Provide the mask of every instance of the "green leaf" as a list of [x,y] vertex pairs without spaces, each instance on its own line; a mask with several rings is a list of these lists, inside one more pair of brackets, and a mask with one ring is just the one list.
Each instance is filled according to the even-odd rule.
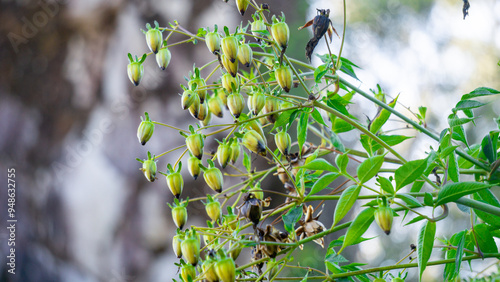
[[384,155],[379,155],[381,156],[377,156],[369,158],[364,161],[358,166],[357,171],[358,178],[361,184],[366,182],[375,176],[379,171],[381,167],[384,162]]
[[333,263],[339,263],[350,262],[346,258],[341,255],[335,253],[331,253],[325,257],[325,261],[327,261]]
[[411,207],[422,207],[422,205],[415,197],[410,195],[411,194],[400,193],[402,194],[397,194],[396,197],[399,198],[409,205]]
[[351,116],[344,105],[339,100],[335,99],[328,99],[327,101],[327,105],[331,108],[347,116],[351,117]]
[[331,130],[330,139],[330,140],[333,146],[339,151],[343,153],[345,153],[345,147],[341,141],[337,134],[332,131]]
[[379,176],[377,179],[378,182],[382,190],[386,192],[391,195],[394,195],[394,189],[391,181],[388,179],[384,177]]
[[450,127],[454,127],[468,123],[474,120],[474,118],[459,118],[456,114],[452,114],[448,116],[448,125],[449,123]]
[[427,159],[423,159],[417,160],[410,161],[404,164],[395,171],[396,191],[409,184],[413,182],[421,176],[425,170],[427,166]]
[[464,100],[483,96],[499,94],[500,92],[500,91],[490,88],[484,87],[481,87],[477,88],[468,94],[463,95],[461,99]]
[[458,275],[460,271],[460,267],[462,262],[462,258],[464,253],[465,237],[465,232],[459,237],[459,241],[457,247],[455,261],[455,273]]
[[302,112],[300,116],[300,118],[297,125],[297,136],[299,151],[300,152],[303,145],[304,144],[307,137],[307,129],[308,123],[309,113]]
[[436,200],[436,205],[440,205],[457,200],[463,196],[468,195],[493,186],[494,185],[477,182],[460,182],[458,183],[448,183],[443,187],[441,189]]
[[322,190],[334,181],[339,175],[339,173],[333,172],[332,172],[324,175],[315,182],[308,196],[313,195],[321,191]]
[[436,226],[436,222],[427,221],[422,227],[419,233],[417,243],[418,262],[419,270],[419,281],[421,281],[422,275],[427,265],[427,263],[431,255],[433,247],[433,243],[435,238]]
[[433,206],[434,204],[434,200],[432,194],[428,192],[427,191],[424,195],[424,204],[428,206]]
[[476,233],[476,237],[478,245],[482,253],[498,253],[498,248],[486,224],[479,224],[474,226],[474,232]]
[[424,217],[419,215],[419,216],[416,217],[411,220],[407,223],[406,222],[405,226],[410,225],[417,222],[422,220],[426,218]]
[[[382,107],[379,112],[372,122],[370,123],[369,128],[370,132],[376,134],[388,120],[391,114],[392,113]],[[399,95],[387,105],[390,107],[393,109],[397,102]]]
[[273,131],[278,127],[285,126],[290,124],[295,120],[290,118],[292,115],[293,114],[299,111],[300,110],[293,110],[295,111],[289,110],[287,111],[285,111],[280,114],[275,122],[273,128],[270,130]]
[[358,214],[351,224],[346,232],[345,238],[342,246],[338,253],[340,254],[345,247],[352,245],[364,234],[374,220],[374,211],[376,210],[370,207],[365,209]]
[[497,158],[497,152],[496,154],[497,148],[498,132],[490,132],[489,134],[484,137],[481,143],[482,151],[490,163],[493,163]]
[[324,64],[319,66],[315,69],[314,74],[315,82],[318,83],[320,83],[323,77],[330,69],[330,64]]
[[322,125],[327,126],[324,121],[323,118],[320,113],[315,107],[314,109],[311,113],[311,115],[315,121]]
[[300,167],[303,168],[311,170],[324,170],[332,172],[339,172],[339,170],[327,161],[324,159],[320,158],[312,161],[303,166]]
[[337,166],[341,173],[346,174],[347,174],[346,170],[349,159],[347,153],[343,153],[345,154],[341,154],[337,155],[337,156],[335,160]]
[[462,100],[458,102],[453,110],[455,111],[468,109],[472,109],[480,107],[485,105],[487,104],[478,101],[472,100]]
[[302,217],[303,209],[301,205],[292,208],[284,215],[282,217],[284,225],[285,230],[290,234],[294,234],[295,230],[294,226],[299,220]]
[[458,182],[460,181],[460,177],[458,164],[457,161],[457,157],[455,153],[453,153],[449,155],[448,164],[448,174],[450,178],[453,182]]
[[339,199],[335,208],[334,217],[334,223],[332,224],[336,225],[340,220],[344,218],[344,217],[350,210],[353,205],[356,201],[359,195],[362,186],[360,185],[353,185],[344,190],[341,195]]
[[463,125],[461,125],[452,128],[452,138],[455,140],[463,142],[467,147],[469,146],[468,143],[464,128],[463,129]]
[[[500,207],[500,204],[498,200],[494,194],[492,193],[490,189],[485,189],[473,194],[473,199],[483,202],[496,207]],[[474,211],[479,218],[485,222],[497,228],[500,228],[500,217],[491,214],[480,210],[474,209]]]
[[247,172],[251,172],[252,168],[251,170],[251,161],[250,156],[245,152],[247,151],[243,150],[243,155],[244,153],[242,164],[243,162],[244,167],[246,168]]

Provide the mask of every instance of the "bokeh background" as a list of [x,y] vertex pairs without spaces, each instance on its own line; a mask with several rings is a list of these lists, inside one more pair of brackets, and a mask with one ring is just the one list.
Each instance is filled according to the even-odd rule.
[[[232,31],[242,20],[245,24],[250,18],[249,12],[243,18],[237,13],[234,1],[206,0],[154,0],[142,1],[64,0],[58,1],[0,0],[0,163],[2,188],[7,186],[7,168],[16,168],[16,275],[8,275],[6,263],[8,233],[5,228],[7,195],[0,192],[1,212],[0,281],[168,281],[177,276],[176,260],[169,244],[176,230],[166,203],[173,200],[162,177],[154,183],[148,183],[138,169],[140,165],[134,158],[145,158],[148,149],[157,154],[182,144],[184,140],[173,130],[157,127],[154,138],[143,148],[135,138],[140,115],[148,111],[154,120],[186,129],[192,118],[180,109],[179,86],[195,62],[198,67],[213,59],[204,44],[172,46],[172,62],[166,71],[159,70],[152,57],[146,60],[144,78],[139,87],[133,87],[126,75],[127,53],[140,55],[148,51],[141,28],[157,19],[162,27],[175,20],[193,33],[200,27],[229,26]],[[376,1],[350,0],[348,4],[346,41],[343,56],[360,66],[357,83],[363,90],[375,89],[378,82],[390,97],[400,96],[398,108],[411,117],[420,105],[428,107],[428,126],[438,133],[446,126],[446,117],[460,96],[480,86],[500,89],[500,2],[492,0],[471,1],[470,15],[463,20],[461,0],[380,0]],[[334,26],[340,34],[343,27],[342,1],[316,1],[268,0],[272,14],[285,13],[292,33],[288,54],[305,62],[304,47],[311,34],[310,29],[296,32],[297,28],[315,16],[317,8],[329,8]],[[401,227],[401,219],[396,219],[395,230],[387,237],[373,225],[366,236],[377,238],[350,249],[346,256],[372,266],[392,264],[409,253],[409,244],[415,241],[415,232]],[[483,135],[496,126],[492,119],[500,115],[499,102],[490,99],[490,104],[480,110],[476,127],[467,127],[472,143],[480,141]],[[401,148],[407,158],[423,157],[429,146],[437,146],[432,140],[419,136]],[[316,246],[308,246],[299,257],[304,265],[316,265],[323,269],[323,251],[317,252]],[[468,216],[453,208],[450,217],[439,231],[443,237],[466,227],[454,222]],[[375,114],[376,108],[357,96],[350,110],[362,120]],[[185,171],[186,196],[199,196],[210,191],[204,183],[192,181]],[[200,204],[189,205],[189,224],[202,224],[207,219]],[[441,281],[440,267],[431,267],[426,272],[427,281]],[[180,151],[159,160],[159,169],[164,171],[167,163],[175,161]],[[329,227],[333,206],[327,206],[321,220]],[[276,178],[264,183],[268,189],[283,191]],[[357,134],[340,135],[347,147],[357,140]],[[391,129],[415,135],[401,123],[392,122]],[[340,41],[336,37],[331,45],[334,52],[338,51]],[[315,52],[326,53],[326,46],[322,41]],[[209,142],[206,148],[210,151],[217,148],[216,142]],[[327,244],[342,234],[332,234],[326,238]],[[171,42],[185,38],[173,35]],[[222,122],[232,122],[227,113]],[[415,270],[410,270],[410,278],[415,279]],[[319,59],[313,58],[313,64],[319,64]]]

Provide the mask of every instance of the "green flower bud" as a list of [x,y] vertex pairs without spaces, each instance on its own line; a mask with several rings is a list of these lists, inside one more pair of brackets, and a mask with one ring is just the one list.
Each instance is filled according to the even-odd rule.
[[207,282],[218,282],[219,280],[215,271],[215,263],[216,261],[211,257],[210,257],[204,261],[202,265],[202,269],[204,274],[205,272],[205,276],[204,277]]
[[283,90],[288,93],[290,90],[292,86],[292,72],[289,66],[282,66],[280,67],[275,69],[275,76],[277,80],[278,83]]
[[391,230],[393,219],[393,211],[390,207],[382,205],[383,206],[380,206],[375,210],[374,215],[376,221],[379,227],[388,235],[389,235]]
[[[273,97],[267,97],[265,103],[265,113],[269,113],[274,112],[279,110],[279,100]],[[267,120],[272,123],[274,123],[277,119],[279,117],[279,113],[274,113],[270,115],[268,115],[266,116]]]
[[201,160],[203,154],[204,142],[204,136],[201,134],[190,134],[186,139],[186,144],[188,149],[191,153],[194,156]]
[[235,264],[232,258],[228,257],[221,259],[215,263],[215,271],[221,282],[234,282],[235,280],[236,273],[235,269]]
[[[228,108],[227,105],[227,93],[226,95],[225,91],[219,90],[214,90],[217,96],[221,101],[223,105],[227,108]],[[228,75],[231,77],[229,74]]]
[[[238,242],[232,241],[231,242],[229,246],[229,256],[234,260],[236,260],[239,256],[243,248],[242,244]],[[244,235],[240,238],[243,240],[244,239]]]
[[264,107],[266,102],[266,97],[263,93],[259,92],[256,92],[252,95],[248,96],[248,106],[253,115],[257,116]]
[[239,78],[237,77],[233,77],[230,73],[226,73],[222,76],[221,81],[223,87],[227,92],[228,93],[232,93],[233,91],[233,86],[235,90],[239,88]]
[[154,124],[149,117],[149,115],[146,111],[145,114],[146,119],[144,121],[141,115],[141,122],[138,128],[137,135],[139,142],[143,145],[144,145],[149,141],[153,134],[155,126]]
[[238,59],[242,65],[246,65],[244,66],[249,67],[253,59],[253,52],[251,48],[248,44],[240,44],[238,48],[238,56],[237,54]]
[[262,37],[263,35],[257,31],[263,31],[267,30],[265,23],[264,24],[263,20],[257,19],[259,20],[254,20],[251,24],[251,31],[254,36],[258,36]]
[[205,208],[207,213],[211,220],[215,222],[216,221],[220,218],[221,214],[221,208],[220,204],[218,200],[213,198],[209,195],[207,195],[207,203],[205,204]]
[[231,158],[231,163],[234,164],[237,160],[239,158],[240,152],[240,146],[237,139],[235,138],[231,144],[231,155],[230,160]]
[[178,229],[178,234],[175,235],[172,240],[172,245],[174,252],[177,257],[177,258],[181,258],[182,254],[181,245],[181,243],[184,237],[184,235],[183,233],[179,233],[179,231]]
[[254,130],[250,130],[245,133],[245,134],[242,140],[242,144],[251,151],[260,155],[265,156],[266,154],[266,145],[261,135]]
[[207,102],[209,110],[211,113],[220,118],[224,117],[223,116],[223,111],[222,109],[224,105],[220,98],[216,95],[214,95],[210,97]]
[[168,168],[169,173],[166,175],[166,179],[167,185],[172,194],[177,198],[179,198],[179,197],[182,192],[184,183],[183,180],[182,176],[180,172],[181,171],[182,163],[179,163],[178,171],[174,171],[171,165],[169,163]]
[[160,49],[162,46],[163,42],[162,31],[159,30],[159,27],[158,22],[155,21],[155,28],[152,28],[149,22],[146,26],[148,30],[146,32],[145,30],[146,40],[147,44],[149,48],[153,53],[157,54]]
[[160,49],[156,55],[155,55],[158,66],[163,70],[165,70],[168,66],[170,62],[171,58],[171,53],[168,49],[167,47]]
[[[266,141],[265,135],[259,119],[259,121],[257,120],[252,120],[244,124],[244,128],[250,130],[254,130]],[[267,121],[264,117],[264,119],[267,123]],[[263,142],[266,143],[268,142]]]
[[291,139],[290,135],[287,132],[283,131],[279,131],[275,136],[275,142],[277,147],[282,154],[286,156],[289,154],[291,145]]
[[232,62],[227,56],[223,54],[221,57],[221,60],[223,65],[225,69],[232,77],[236,77],[238,70],[238,62],[236,61]]
[[190,90],[185,90],[182,95],[181,100],[181,105],[183,110],[185,110],[189,108],[196,100],[199,100],[199,98],[197,94]]
[[229,162],[231,155],[231,148],[230,143],[225,142],[221,144],[219,144],[216,155],[217,155],[217,159],[219,164],[222,168],[225,168]]
[[198,120],[203,121],[205,120],[209,113],[208,106],[207,108],[207,103],[202,103],[204,104],[200,104],[198,110],[198,115],[196,117]]
[[196,271],[194,266],[189,264],[183,264],[181,268],[181,276],[184,282],[185,281],[194,281],[194,280],[196,277]]
[[142,79],[144,72],[144,68],[141,62],[130,62],[127,67],[127,70],[128,76],[131,82],[137,87]]
[[215,54],[220,53],[220,47],[221,41],[219,33],[218,33],[216,29],[214,32],[208,32],[205,37],[205,41],[208,48],[211,53]]
[[188,170],[191,176],[196,180],[200,172],[200,169],[199,164],[202,162],[196,157],[191,155],[188,159]]
[[186,208],[188,204],[188,200],[181,202],[176,198],[174,198],[174,205],[170,205],[168,202],[167,204],[172,210],[172,217],[174,222],[178,228],[182,230],[183,227],[187,221],[188,217],[187,209]]
[[201,167],[204,171],[203,175],[205,181],[210,188],[218,193],[222,193],[223,181],[223,176],[221,172],[218,168],[214,167],[213,162],[210,160],[206,160],[209,164],[209,168],[207,168]]
[[184,258],[185,258],[187,262],[194,266],[198,263],[200,251],[200,243],[199,238],[193,230],[187,232],[186,236],[182,242],[181,244],[182,254]]
[[249,0],[236,0],[236,3],[238,10],[242,16],[243,16],[249,4]]
[[221,41],[221,45],[223,54],[227,59],[229,61],[234,64],[236,61],[238,50],[238,42],[236,37],[234,36],[225,36]]
[[148,159],[144,160],[138,159],[139,158],[135,159],[142,163],[142,168],[139,169],[144,173],[144,174],[147,180],[153,183],[156,178],[156,176],[157,168],[155,159],[154,155],[153,157],[149,151],[148,153]]
[[243,111],[245,102],[243,97],[240,93],[236,92],[236,93],[229,94],[227,103],[231,114],[233,115],[233,117],[237,119]]
[[206,83],[204,79],[200,77],[194,77],[196,78],[192,78],[188,83],[189,89],[197,93],[200,99],[200,103],[203,104],[206,96],[207,91],[206,88]]
[[287,49],[289,38],[289,30],[288,25],[284,22],[278,22],[271,25],[271,34],[273,38],[282,49],[283,50]]
[[194,118],[198,119],[199,109],[200,111],[200,105],[201,105],[199,96],[195,92],[193,101],[192,103],[188,109],[190,113]]
[[[212,117],[212,113],[208,110],[207,109],[207,114],[204,120],[201,120],[200,123],[202,126],[206,126],[210,124]],[[208,109],[208,104],[207,107]]]

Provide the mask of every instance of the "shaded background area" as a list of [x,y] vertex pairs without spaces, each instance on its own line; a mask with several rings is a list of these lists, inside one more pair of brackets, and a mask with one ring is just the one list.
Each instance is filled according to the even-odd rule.
[[[144,78],[139,87],[133,87],[126,76],[127,53],[141,55],[147,48],[141,29],[156,19],[162,27],[175,20],[194,33],[199,27],[228,25],[231,31],[242,20],[233,1],[227,4],[220,0],[120,1],[81,0],[67,1],[4,1],[0,2],[0,160],[0,181],[7,183],[5,171],[12,166],[16,169],[16,241],[17,275],[7,275],[6,263],[7,245],[3,243],[10,235],[1,228],[1,281],[164,281],[176,276],[175,258],[169,245],[175,229],[165,202],[172,201],[163,179],[147,184],[134,158],[145,158],[147,149],[157,154],[184,143],[177,132],[158,127],[152,140],[144,148],[137,143],[136,132],[140,115],[148,111],[153,119],[185,129],[193,119],[180,109],[179,87],[195,61],[198,67],[213,59],[204,44],[172,46],[172,61],[166,71],[159,71],[152,57],[146,60]],[[495,1],[471,2],[470,17],[463,21],[460,1],[355,1],[348,3],[348,31],[343,55],[363,68],[358,73],[362,89],[375,88],[378,82],[391,97],[401,93],[400,102],[415,111],[420,104],[429,107],[429,125],[440,130],[446,125],[446,116],[459,97],[481,85],[500,89],[498,61],[500,52],[500,4]],[[331,8],[333,22],[339,33],[342,29],[342,1],[281,1],[269,1],[272,13],[285,13],[293,35],[287,53],[305,61],[303,48],[310,36],[310,30],[295,33],[296,28],[315,15],[315,8]],[[353,248],[348,256],[374,265],[394,263],[406,251],[408,241],[399,235],[379,237],[367,247]],[[494,126],[491,119],[500,115],[497,101],[483,110],[477,128],[469,128],[470,133],[477,129],[477,141]],[[404,149],[410,158],[421,157],[433,142],[425,138],[417,138]],[[350,107],[361,120],[374,115],[377,109],[360,98]],[[186,196],[201,196],[209,191],[204,183],[190,181],[185,171]],[[201,205],[189,205],[189,213],[203,215],[190,217],[188,225],[203,224],[206,219]],[[179,156],[180,151],[158,161],[160,171]],[[325,226],[331,224],[332,207],[327,207],[322,217]],[[356,140],[357,134],[341,135],[347,146]],[[315,261],[304,262],[322,265],[323,257],[305,255]],[[264,184],[281,191],[279,182],[275,179]],[[6,208],[0,212],[3,227],[7,219]],[[370,229],[371,236],[382,236],[380,230]],[[317,53],[327,52],[324,43],[320,43]],[[216,150],[217,143],[207,143],[207,150]],[[1,192],[0,203],[7,203],[7,194]],[[331,48],[338,50],[339,42],[336,38]],[[174,35],[170,42],[186,39]],[[340,235],[332,234],[327,239],[327,243]],[[222,123],[232,122],[227,113]],[[396,255],[386,251],[392,245]],[[392,129],[405,127],[394,123]],[[243,19],[245,24],[250,17],[248,13]]]

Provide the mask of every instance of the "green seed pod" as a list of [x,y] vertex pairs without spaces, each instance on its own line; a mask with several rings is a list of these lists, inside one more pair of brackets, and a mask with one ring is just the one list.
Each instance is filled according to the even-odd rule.
[[223,176],[221,172],[218,168],[214,167],[212,167],[204,171],[203,175],[205,181],[210,188],[218,193],[222,193],[223,181]]
[[181,163],[180,163],[177,171],[174,171],[170,164],[168,165],[169,171],[169,172],[171,172],[166,175],[166,179],[167,185],[172,194],[178,199],[183,190],[183,186],[184,184],[182,176],[180,172],[181,167]]
[[[208,126],[210,123],[212,118],[212,114],[208,109],[207,114],[204,120],[200,121],[200,123],[204,128],[204,126]],[[207,106],[208,108],[208,105]]]
[[235,164],[235,163],[239,157],[240,153],[240,146],[237,139],[235,138],[231,144],[231,157],[230,157],[232,165],[233,164]]
[[239,88],[239,78],[237,77],[233,77],[230,73],[226,73],[222,76],[221,81],[223,87],[227,92],[228,93],[233,93],[233,86],[235,90]]
[[[265,113],[269,113],[274,112],[279,110],[279,100],[273,97],[267,97],[265,103]],[[273,123],[278,119],[279,115],[279,113],[274,113],[270,115],[268,115],[266,116],[267,120],[272,123]]]
[[236,3],[238,10],[242,16],[243,16],[249,4],[249,0],[236,0]]
[[260,155],[265,156],[266,154],[266,144],[264,140],[261,135],[254,130],[248,130],[245,134],[242,140],[242,144],[246,147],[251,151]]
[[[245,123],[243,127],[246,129],[251,130],[255,130],[265,141],[265,134],[262,127],[259,118],[259,122],[258,120],[252,120],[248,122]],[[264,118],[266,121],[266,122],[268,121]]]
[[[224,106],[228,109],[227,104],[227,94],[223,91],[219,89],[220,90],[215,89],[217,90],[214,90],[217,96],[221,101]],[[229,74],[228,75],[231,77]]]
[[196,271],[194,266],[189,264],[183,264],[181,268],[181,276],[184,282],[185,281],[194,281],[194,280],[196,277]]
[[263,20],[257,19],[259,20],[255,19],[251,24],[251,31],[254,36],[258,36],[262,37],[262,34],[257,31],[263,31],[267,30],[265,23],[264,24]]
[[139,142],[143,145],[144,145],[149,141],[153,134],[155,126],[154,124],[149,117],[149,113],[145,112],[145,119],[144,121],[141,115],[141,122],[138,128],[137,135]]
[[277,80],[278,83],[283,90],[288,93],[290,90],[292,86],[292,72],[289,66],[282,66],[280,67],[275,69],[275,76]]
[[228,35],[223,38],[222,37],[221,44],[223,54],[227,59],[229,61],[232,63],[235,63],[237,58],[238,50],[238,42],[236,37]]
[[[236,260],[239,256],[243,248],[242,244],[238,242],[231,241],[230,245],[229,246],[229,256],[234,260]],[[243,240],[244,239],[244,235],[240,238]]]
[[181,244],[182,254],[184,258],[185,258],[187,262],[194,266],[198,263],[200,251],[200,243],[198,235],[195,234],[194,230],[192,230],[187,233],[185,238],[182,242]]
[[249,190],[249,193],[252,193],[255,197],[256,198],[262,201],[263,199],[264,193],[261,188],[259,183],[258,185],[257,185]]
[[244,106],[245,102],[243,97],[240,93],[236,92],[229,95],[227,103],[231,114],[233,115],[233,117],[237,119],[241,114],[244,108]]
[[163,70],[165,70],[168,66],[170,62],[171,58],[171,53],[166,46],[165,48],[160,49],[156,55],[155,55],[158,66]]
[[240,44],[238,48],[238,59],[243,66],[249,67],[253,59],[253,52],[251,48],[248,44]]
[[223,54],[221,57],[221,60],[223,65],[225,69],[232,77],[236,77],[238,70],[238,62],[236,61],[232,62],[227,56]]
[[216,29],[214,32],[208,32],[205,37],[205,41],[208,48],[211,53],[215,54],[220,53],[220,47],[221,41],[219,33],[218,33]]
[[286,49],[288,45],[289,37],[289,30],[288,25],[284,22],[276,22],[278,23],[273,23],[271,27],[271,34],[273,38],[282,49],[282,51]]
[[185,206],[174,206],[172,209],[172,217],[174,222],[178,228],[182,230],[182,229],[187,221],[188,216],[187,211]]
[[221,282],[234,282],[235,280],[236,273],[235,269],[235,264],[232,258],[228,257],[221,259],[215,263],[215,271]]
[[230,161],[231,153],[231,148],[230,143],[228,143],[224,141],[222,144],[219,144],[216,155],[217,155],[217,159],[219,164],[222,168],[225,168],[229,162]]
[[257,116],[264,107],[266,102],[266,97],[263,93],[259,92],[256,92],[252,94],[254,95],[249,96],[248,99],[248,106],[250,110],[254,116]]
[[216,261],[212,258],[214,257],[210,257],[204,261],[202,265],[202,269],[204,274],[205,281],[210,282],[218,282],[219,280],[215,271],[215,263]]
[[200,172],[200,169],[199,164],[202,162],[196,157],[191,155],[188,159],[188,170],[191,176],[196,180]]
[[144,68],[141,62],[130,62],[127,67],[127,70],[128,76],[131,82],[137,87],[142,79],[144,72]]
[[202,105],[200,102],[200,100],[198,94],[194,94],[195,96],[194,100],[193,98],[193,102],[191,105],[188,109],[191,115],[196,119],[198,119],[198,115],[200,110],[200,105]]
[[144,173],[144,174],[147,180],[151,182],[154,182],[156,178],[157,167],[155,159],[154,155],[153,157],[149,151],[148,153],[148,159],[144,160],[138,159],[139,158],[135,159],[142,163],[142,168],[139,169]]
[[209,113],[209,112],[208,108],[207,103],[204,103],[199,105],[198,114],[196,118],[201,121],[204,121],[208,115]]
[[175,235],[172,240],[172,245],[174,252],[177,257],[177,258],[181,258],[182,254],[181,245],[182,240],[184,239],[184,235],[183,233],[179,233],[179,231],[178,229],[178,234]]
[[207,213],[211,220],[215,222],[216,221],[220,218],[221,214],[221,208],[220,204],[218,200],[213,198],[209,195],[207,195],[207,203],[205,204],[205,208]]
[[279,131],[275,136],[275,142],[277,147],[281,153],[285,156],[286,156],[289,154],[291,145],[291,139],[290,135],[287,132],[283,131]]
[[254,228],[257,228],[256,227],[259,222],[261,218],[262,210],[262,201],[257,198],[256,197],[253,193],[250,193],[245,196],[243,205],[241,207],[240,211],[243,216],[244,216],[253,223]]
[[155,20],[155,28],[151,28],[151,25],[148,23],[146,26],[148,30],[148,31],[145,32],[146,37],[146,41],[149,48],[153,53],[157,54],[160,49],[162,46],[163,42],[162,31],[159,30],[159,26],[157,22]]
[[376,221],[379,227],[388,235],[389,235],[391,230],[393,219],[393,210],[389,207],[385,206],[381,205],[383,206],[380,206],[375,210],[374,215]]
[[220,118],[224,117],[223,116],[223,111],[222,109],[224,105],[220,98],[216,95],[214,95],[210,97],[207,102],[209,110],[211,113]]
[[181,105],[183,110],[185,110],[189,108],[195,101],[197,98],[199,101],[199,97],[197,97],[197,94],[190,90],[185,90],[182,95],[181,98]]
[[203,104],[206,96],[207,91],[206,88],[206,83],[204,79],[200,77],[194,77],[196,78],[192,78],[188,83],[189,89],[197,93],[200,99],[200,103]]
[[204,136],[201,134],[190,134],[186,139],[186,144],[188,149],[191,153],[194,156],[201,160],[203,154],[204,142]]

